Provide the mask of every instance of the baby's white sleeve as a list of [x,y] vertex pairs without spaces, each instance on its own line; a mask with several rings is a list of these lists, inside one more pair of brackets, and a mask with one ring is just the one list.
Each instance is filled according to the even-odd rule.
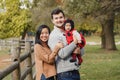
[[79,32],[76,31],[78,30],[74,30],[73,32],[73,36],[75,36],[79,42],[80,40],[81,42],[81,38]]

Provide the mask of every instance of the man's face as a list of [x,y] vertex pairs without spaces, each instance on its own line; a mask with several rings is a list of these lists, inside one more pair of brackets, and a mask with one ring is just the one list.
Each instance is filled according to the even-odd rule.
[[65,19],[64,15],[61,13],[57,14],[54,14],[53,17],[52,21],[55,26],[60,28],[61,27],[63,26]]

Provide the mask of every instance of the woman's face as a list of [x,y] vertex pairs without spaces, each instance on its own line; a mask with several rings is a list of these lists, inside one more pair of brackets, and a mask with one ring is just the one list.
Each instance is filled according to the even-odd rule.
[[47,28],[43,28],[41,32],[40,37],[41,41],[46,42],[48,41],[49,37],[49,32]]

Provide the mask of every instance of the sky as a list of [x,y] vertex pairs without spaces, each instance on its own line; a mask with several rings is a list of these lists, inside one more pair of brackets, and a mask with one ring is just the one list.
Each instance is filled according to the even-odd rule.
[[[25,9],[27,9],[26,5],[24,4],[20,6],[20,8]],[[4,10],[3,8],[0,8],[0,13],[3,12],[7,11],[6,10],[4,6]],[[33,0],[29,0],[31,4],[33,1]],[[24,0],[20,0],[20,2],[24,2]],[[5,0],[2,1],[5,2]],[[2,5],[1,2],[0,5]]]
[[[32,0],[28,0],[32,3],[34,1]],[[19,0],[23,2],[25,1],[23,0]]]
[[[20,8],[25,9],[27,9],[26,5],[24,4],[23,3],[20,7]],[[33,0],[29,0],[31,4],[33,1]],[[24,2],[24,0],[19,0],[22,2]]]

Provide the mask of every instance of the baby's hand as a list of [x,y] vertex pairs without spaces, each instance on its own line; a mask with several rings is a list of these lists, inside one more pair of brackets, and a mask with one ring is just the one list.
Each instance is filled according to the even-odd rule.
[[82,43],[82,41],[80,40],[78,40],[78,43]]
[[76,47],[74,51],[73,52],[73,53],[78,54],[80,54],[80,47]]

